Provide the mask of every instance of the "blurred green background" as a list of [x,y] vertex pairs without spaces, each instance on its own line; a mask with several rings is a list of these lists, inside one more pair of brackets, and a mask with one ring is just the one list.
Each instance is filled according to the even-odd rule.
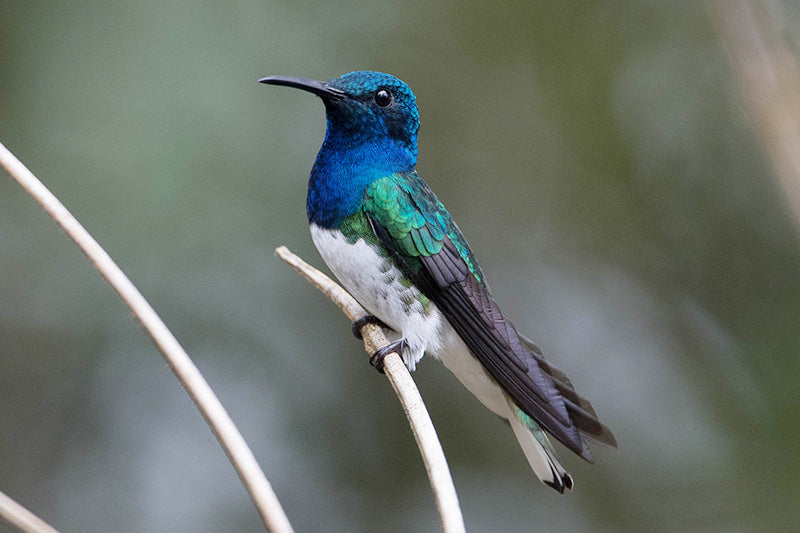
[[[411,432],[386,380],[375,373],[341,313],[272,254],[282,244],[321,266],[307,232],[304,203],[307,176],[324,133],[323,107],[309,94],[257,84],[259,76],[286,74],[325,79],[356,69],[384,70],[405,79],[416,92],[422,118],[419,170],[459,221],[507,314],[567,373],[618,437],[619,450],[596,449],[594,467],[560,449],[577,487],[562,497],[537,481],[509,429],[468,394],[441,365],[427,357],[414,373],[446,450],[469,531],[711,531],[794,530],[800,519],[800,241],[791,214],[738,95],[730,64],[702,3],[688,2],[387,2],[75,0],[70,2],[0,0],[0,139],[40,177],[114,257],[183,343],[238,423],[298,531],[435,531],[439,519]],[[39,207],[5,173],[0,179],[0,489],[65,531],[260,531],[259,517],[211,433],[160,357],[109,287]],[[787,16],[798,17],[797,4],[787,4]]]

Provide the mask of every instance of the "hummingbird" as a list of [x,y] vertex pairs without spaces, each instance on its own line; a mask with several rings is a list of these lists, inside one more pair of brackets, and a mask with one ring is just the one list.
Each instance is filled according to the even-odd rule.
[[392,343],[374,353],[369,362],[381,372],[384,356],[398,352],[411,372],[426,353],[439,359],[486,408],[508,421],[536,477],[561,493],[573,487],[573,479],[557,458],[550,436],[590,463],[594,461],[586,441],[617,447],[614,435],[598,418],[591,404],[576,392],[569,378],[545,358],[539,348],[519,332],[502,313],[468,243],[447,209],[417,172],[419,116],[415,96],[408,85],[393,75],[371,71],[356,71],[325,81],[288,76],[271,76],[260,79],[261,83],[297,88],[320,97],[326,109],[326,134],[309,176],[306,206],[312,240],[333,274],[371,314],[353,323],[353,333],[359,338],[361,326],[370,321],[386,328]]

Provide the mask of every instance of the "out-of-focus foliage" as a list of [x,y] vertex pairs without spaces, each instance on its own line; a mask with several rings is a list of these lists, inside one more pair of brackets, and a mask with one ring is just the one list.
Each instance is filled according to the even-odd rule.
[[[537,482],[508,428],[483,408],[437,362],[425,359],[415,373],[449,458],[469,531],[714,531],[791,529],[800,519],[800,239],[738,97],[729,66],[701,2],[427,2],[75,1],[0,0],[0,139],[39,175],[120,263],[193,356],[248,439],[298,531],[434,531],[439,521],[412,437],[387,383],[372,370],[340,313],[271,254],[281,243],[320,265],[307,233],[304,209],[305,180],[324,131],[323,107],[311,95],[257,84],[264,74],[289,74],[326,79],[357,68],[389,71],[413,85],[422,115],[420,172],[443,199],[467,235],[502,306],[589,398],[618,437],[620,450],[597,450],[594,467],[561,453],[576,480],[576,491],[563,497]],[[257,514],[206,426],[144,335],[78,251],[9,178],[0,179],[0,488],[66,531],[258,531]]]

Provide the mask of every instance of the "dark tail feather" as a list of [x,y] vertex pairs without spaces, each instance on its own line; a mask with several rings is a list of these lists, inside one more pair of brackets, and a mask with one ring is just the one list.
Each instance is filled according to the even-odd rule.
[[[568,414],[580,433],[594,442],[616,448],[617,444],[615,437],[609,428],[600,422],[595,411],[590,402],[575,392],[573,384],[565,373],[550,363],[542,354],[541,350],[530,340],[521,335],[521,339],[533,354],[543,371],[551,377],[556,388],[562,395]],[[581,454],[587,461],[591,462],[590,454]]]
[[573,422],[581,434],[597,443],[616,448],[617,444],[615,437],[609,428],[600,422],[597,418],[569,400],[565,399],[565,405],[570,416]]

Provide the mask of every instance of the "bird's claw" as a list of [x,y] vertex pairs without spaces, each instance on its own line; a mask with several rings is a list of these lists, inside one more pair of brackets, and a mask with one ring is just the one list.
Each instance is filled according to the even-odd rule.
[[365,315],[352,322],[352,332],[355,337],[360,340],[363,340],[361,329],[367,324],[372,324],[388,330],[392,329],[374,315]]
[[370,357],[369,360],[370,365],[376,368],[377,371],[382,374],[384,373],[384,358],[391,353],[397,353],[399,356],[407,346],[407,342],[405,339],[401,339],[376,350]]

